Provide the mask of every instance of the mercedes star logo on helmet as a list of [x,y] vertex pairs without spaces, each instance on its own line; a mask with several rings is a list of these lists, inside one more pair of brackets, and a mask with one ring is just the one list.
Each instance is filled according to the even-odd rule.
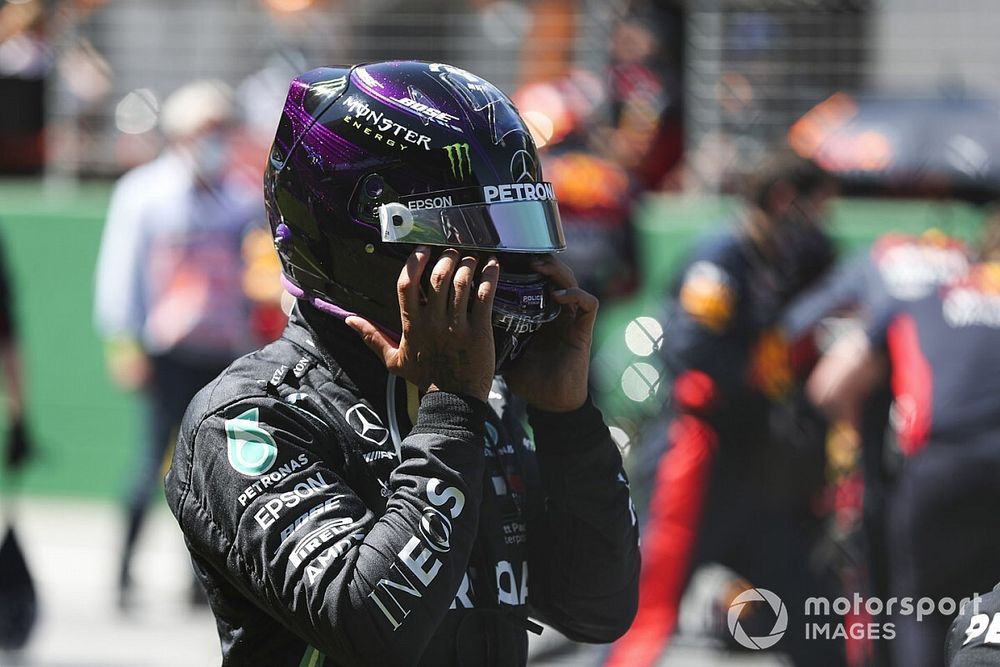
[[[764,588],[751,588],[739,594],[730,605],[727,616],[727,624],[730,632],[737,643],[746,648],[753,650],[760,650],[772,647],[781,639],[788,626],[788,617],[787,610],[782,600],[774,593]],[[771,630],[767,635],[759,636],[749,636],[740,624],[739,616],[744,607],[750,602],[767,602],[775,616],[775,621]]]
[[345,417],[348,423],[362,438],[378,445],[384,444],[388,438],[388,430],[384,427],[380,418],[371,408],[364,404],[359,403],[347,410]]
[[520,149],[513,155],[510,166],[511,179],[517,183],[536,180],[535,174],[536,168],[534,160],[530,154],[525,149]]

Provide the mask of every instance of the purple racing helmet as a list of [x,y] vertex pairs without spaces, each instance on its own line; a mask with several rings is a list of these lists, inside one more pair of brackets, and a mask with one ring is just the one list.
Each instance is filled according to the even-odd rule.
[[493,314],[499,364],[518,350],[532,333],[558,315],[559,307],[548,298],[547,279],[529,268],[532,256],[562,251],[565,243],[553,187],[543,179],[534,141],[509,98],[489,82],[454,66],[411,61],[394,61],[343,68],[318,68],[292,80],[264,177],[266,207],[288,290],[334,316],[362,315],[393,333],[401,330],[395,283],[408,255],[417,244],[500,254],[501,272]]

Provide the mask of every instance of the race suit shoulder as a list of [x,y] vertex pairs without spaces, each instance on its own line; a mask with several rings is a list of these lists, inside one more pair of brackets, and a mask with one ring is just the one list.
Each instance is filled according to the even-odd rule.
[[[540,451],[520,429],[501,381],[489,405],[458,395],[435,391],[411,402],[414,419],[410,427],[404,383],[394,381],[354,338],[344,340],[334,357],[316,346],[304,320],[294,316],[282,340],[238,361],[195,398],[184,420],[166,487],[168,502],[178,520],[218,623],[225,665],[524,665],[529,612],[581,639],[605,642],[625,630],[634,613],[638,567],[637,536],[618,454],[597,411],[589,404],[570,427],[557,416],[533,415]],[[568,456],[563,435],[578,439],[580,457]],[[528,567],[543,579],[528,592]],[[566,463],[564,478],[554,469]]]

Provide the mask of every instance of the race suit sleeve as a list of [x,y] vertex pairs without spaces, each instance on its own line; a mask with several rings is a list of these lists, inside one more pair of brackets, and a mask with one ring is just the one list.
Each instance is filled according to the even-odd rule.
[[188,539],[189,545],[255,604],[327,656],[327,665],[411,665],[418,659],[454,599],[467,568],[477,528],[484,460],[482,445],[486,404],[454,394],[436,391],[423,397],[414,429],[401,443],[401,462],[389,478],[386,512],[378,519],[341,476],[342,465],[333,454],[320,456],[316,452],[341,452],[345,448],[335,439],[347,437],[347,424],[332,428],[300,408],[273,398],[256,398],[216,411],[181,437],[192,437],[195,465],[175,463],[167,479],[168,499]]
[[637,521],[620,455],[600,412],[588,399],[583,407],[568,413],[550,413],[529,409],[528,415],[533,432],[545,500],[544,509],[539,516],[529,518],[529,566],[531,574],[529,601],[537,617],[575,641],[610,642],[623,635],[633,620],[638,605],[638,579],[640,564]]

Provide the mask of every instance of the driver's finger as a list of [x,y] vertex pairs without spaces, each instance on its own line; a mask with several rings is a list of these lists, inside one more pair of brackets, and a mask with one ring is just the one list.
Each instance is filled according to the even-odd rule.
[[453,287],[453,316],[456,322],[465,322],[466,318],[470,294],[474,286],[475,271],[478,263],[476,257],[467,256],[462,258],[456,270],[452,281]]
[[490,257],[481,272],[475,299],[470,317],[471,324],[479,330],[485,332],[490,332],[492,325],[492,313],[495,295],[500,272],[500,266],[498,260],[494,257]]
[[398,346],[374,324],[368,320],[359,316],[351,316],[346,318],[345,323],[358,334],[366,345],[379,357],[388,368],[393,369],[398,356]]
[[549,255],[537,258],[532,261],[532,266],[535,270],[551,279],[555,285],[561,288],[574,288],[579,285],[572,270],[569,266],[552,255]]
[[418,310],[420,303],[420,284],[422,275],[430,257],[430,250],[424,246],[418,246],[408,258],[397,280],[397,294],[401,311],[401,317],[404,333],[408,330],[409,318]]
[[575,308],[579,314],[589,315],[597,312],[599,305],[598,299],[593,295],[579,287],[574,288],[562,289],[553,291],[551,295],[553,300],[563,306],[570,306]]
[[449,304],[452,286],[452,276],[458,264],[460,256],[456,250],[448,248],[439,258],[433,269],[429,280],[431,289],[428,295],[428,305],[435,314],[444,314]]

